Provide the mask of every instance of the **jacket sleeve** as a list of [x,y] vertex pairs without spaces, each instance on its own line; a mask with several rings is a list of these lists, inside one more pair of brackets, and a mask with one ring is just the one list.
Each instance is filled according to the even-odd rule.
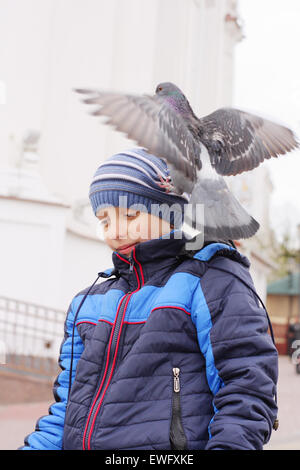
[[[268,333],[268,324],[265,310],[259,306],[256,296],[246,285],[233,275],[208,268],[207,272],[200,281],[194,300],[193,317],[197,330],[199,345],[206,360],[206,376],[212,395],[212,418],[208,428],[209,438],[206,450],[261,450],[270,437],[277,412],[277,407],[274,397],[276,390],[278,363],[278,353]],[[254,289],[251,277],[248,270],[239,265],[235,270]]]
[[[48,415],[42,417],[37,421],[35,431],[27,436],[24,441],[24,446],[19,448],[19,450],[62,450],[65,413],[68,399],[69,381],[69,376],[71,360],[72,334],[73,328],[74,314],[72,306],[73,301],[68,310],[64,326],[64,338],[61,345],[58,364],[62,370],[54,382],[53,391],[55,402],[50,406]],[[73,361],[72,370],[72,383],[75,376],[77,363],[83,351],[83,344],[79,335],[75,327],[74,334]]]

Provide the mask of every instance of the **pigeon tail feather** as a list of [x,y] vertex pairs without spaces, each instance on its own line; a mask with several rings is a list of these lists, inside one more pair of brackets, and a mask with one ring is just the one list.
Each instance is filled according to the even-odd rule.
[[220,177],[212,181],[211,179],[202,179],[197,182],[192,193],[189,203],[189,210],[185,212],[184,222],[194,229],[204,231],[204,240],[220,239],[234,240],[250,238],[256,233],[259,228],[259,224],[242,206],[239,202],[229,190],[223,178]]

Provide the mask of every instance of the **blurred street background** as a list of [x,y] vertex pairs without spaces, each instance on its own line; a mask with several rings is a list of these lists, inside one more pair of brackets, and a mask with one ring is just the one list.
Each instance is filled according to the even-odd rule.
[[[103,242],[100,229],[89,205],[88,188],[96,168],[109,156],[135,144],[89,115],[73,90],[79,87],[108,89],[141,94],[153,94],[158,83],[169,80],[182,88],[199,118],[223,106],[235,106],[288,125],[300,136],[300,64],[296,59],[300,37],[300,0],[199,0],[24,0],[0,0],[0,341],[0,431],[2,448],[12,449],[21,445],[25,435],[32,431],[39,416],[46,414],[52,401],[52,383],[58,372],[57,359],[62,338],[65,314],[74,295],[92,283],[97,273],[111,267],[111,252]],[[267,307],[273,326],[280,362],[279,388],[280,426],[265,449],[300,449],[300,375],[296,373],[297,349],[300,336],[300,196],[299,191],[300,151],[267,161],[251,172],[225,179],[242,204],[260,224],[260,230],[252,239],[236,241],[237,247],[251,262],[250,271],[257,290]]]

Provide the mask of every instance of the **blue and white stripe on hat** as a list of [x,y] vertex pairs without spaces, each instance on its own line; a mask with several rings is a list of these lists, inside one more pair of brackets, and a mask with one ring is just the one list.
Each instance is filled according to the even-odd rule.
[[188,198],[184,195],[179,195],[174,192],[172,185],[168,167],[165,161],[153,155],[149,154],[142,148],[137,148],[132,150],[127,151],[114,155],[101,164],[97,170],[91,183],[89,195],[93,210],[96,216],[100,209],[110,206],[119,207],[130,207],[150,213],[168,221],[173,225],[177,227],[182,224],[184,212],[184,204],[188,202]]

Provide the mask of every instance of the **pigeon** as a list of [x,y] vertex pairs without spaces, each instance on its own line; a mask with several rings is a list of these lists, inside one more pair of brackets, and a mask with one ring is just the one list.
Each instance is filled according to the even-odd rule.
[[260,225],[242,206],[229,189],[223,177],[249,171],[257,167],[266,159],[285,154],[299,147],[299,143],[293,131],[289,128],[256,115],[231,107],[220,108],[208,115],[200,118],[196,116],[186,96],[176,85],[170,82],[165,82],[157,85],[154,95],[137,95],[103,90],[78,88],[73,90],[84,96],[82,102],[97,106],[90,114],[97,116],[106,116],[106,123],[121,132],[149,152],[161,158],[167,163],[170,173],[170,180],[159,183],[179,195],[188,195],[190,209],[185,213],[184,222],[189,226],[199,231],[204,230],[204,240],[222,239],[233,240],[251,238],[257,231]]

